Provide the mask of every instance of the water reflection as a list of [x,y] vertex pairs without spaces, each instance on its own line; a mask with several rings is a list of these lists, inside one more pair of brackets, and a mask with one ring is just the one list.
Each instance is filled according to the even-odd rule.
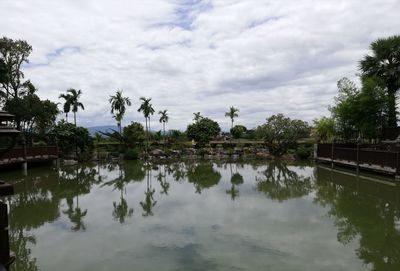
[[221,178],[220,172],[215,169],[212,163],[196,163],[194,164],[189,164],[187,171],[187,178],[189,182],[193,184],[197,193],[201,194],[202,190],[210,188],[218,184]]
[[312,191],[313,187],[312,177],[299,174],[294,170],[289,169],[288,165],[280,161],[271,161],[268,165],[266,169],[262,172],[263,176],[256,178],[257,186],[258,191],[263,192],[268,198],[282,202],[291,198],[295,198],[305,196],[309,194]]
[[318,166],[316,173],[318,177],[315,201],[320,204],[329,209],[328,213],[333,219],[338,231],[337,236],[338,241],[345,245],[358,238],[359,248],[355,251],[358,257],[373,270],[381,271],[400,270],[400,236],[399,187],[380,184],[339,172],[335,172]]
[[[51,238],[52,230],[56,233],[62,231],[74,236],[80,233],[89,236],[94,224],[96,228],[107,227],[118,232],[119,223],[129,225],[129,230],[138,231],[138,225],[145,229],[153,221],[161,229],[166,217],[179,214],[171,225],[182,223],[176,219],[187,221],[194,220],[193,224],[189,224],[190,234],[185,237],[178,235],[170,239],[182,240],[182,244],[166,245],[162,250],[171,251],[173,247],[180,253],[183,248],[193,245],[199,253],[205,253],[199,248],[208,246],[197,241],[212,233],[200,233],[196,223],[203,223],[200,228],[218,232],[218,240],[229,245],[233,235],[224,235],[224,230],[230,226],[220,227],[213,220],[209,226],[203,219],[209,210],[197,207],[208,201],[212,201],[215,214],[214,220],[224,217],[238,228],[247,228],[246,221],[253,221],[258,223],[259,213],[255,212],[254,206],[261,206],[260,202],[275,202],[283,211],[278,216],[293,215],[296,211],[288,199],[304,200],[302,204],[308,208],[303,213],[311,220],[316,208],[324,215],[316,218],[335,227],[334,233],[343,248],[354,248],[354,259],[359,259],[370,270],[400,270],[400,194],[398,186],[378,183],[316,166],[313,173],[311,167],[290,165],[275,161],[268,164],[259,162],[249,163],[176,162],[163,164],[152,164],[138,161],[124,163],[92,164],[64,167],[58,169],[33,171],[26,177],[15,175],[5,176],[7,181],[15,180],[16,195],[7,198],[10,208],[10,233],[12,248],[17,253],[17,261],[13,270],[39,270],[36,247],[42,247]],[[204,216],[199,221],[192,217],[180,217],[180,208],[188,208],[184,214],[190,216],[190,211]],[[211,266],[219,266],[212,259],[203,256]],[[96,208],[100,200],[105,202],[106,207]],[[264,236],[261,231],[254,234],[262,239]],[[192,263],[188,262],[185,268],[193,269]],[[50,233],[44,235],[39,229],[45,229]],[[301,229],[302,225],[285,225]],[[150,235],[146,235],[145,239],[154,241]],[[236,206],[236,214],[229,206]],[[268,227],[268,221],[264,221],[263,227]],[[194,197],[195,193],[202,194],[202,197]],[[325,227],[314,231],[325,230],[330,227]],[[260,192],[266,196],[256,197]],[[104,210],[105,216],[97,214]],[[303,236],[299,229],[299,240]],[[325,240],[314,240],[323,244]],[[98,238],[107,233],[102,231]],[[241,222],[240,216],[246,217]],[[203,193],[206,189],[211,193]],[[145,242],[143,246],[149,249]],[[231,267],[235,267],[234,260]]]

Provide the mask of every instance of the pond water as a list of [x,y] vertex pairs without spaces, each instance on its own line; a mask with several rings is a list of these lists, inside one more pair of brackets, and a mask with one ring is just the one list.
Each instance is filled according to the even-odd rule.
[[10,204],[10,230],[12,249],[18,255],[12,271],[37,270],[258,270],[400,270],[400,219],[399,188],[395,185],[374,182],[369,178],[353,177],[346,172],[334,171],[324,167],[307,165],[291,165],[275,162],[236,162],[232,163],[212,162],[178,162],[159,165],[134,161],[129,162],[106,164],[88,164],[58,168],[44,167],[29,169],[28,177],[19,172],[1,172],[1,178],[15,185],[16,195],[2,199]]

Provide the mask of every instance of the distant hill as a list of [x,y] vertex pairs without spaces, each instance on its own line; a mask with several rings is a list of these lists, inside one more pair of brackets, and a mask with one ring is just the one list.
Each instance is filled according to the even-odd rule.
[[118,130],[118,128],[117,126],[113,126],[107,125],[109,126],[99,126],[87,127],[88,130],[91,136],[93,136],[97,133],[95,132],[112,132],[112,128],[114,130]]

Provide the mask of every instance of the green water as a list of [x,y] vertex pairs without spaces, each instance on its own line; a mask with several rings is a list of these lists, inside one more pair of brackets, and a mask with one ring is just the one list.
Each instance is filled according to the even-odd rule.
[[271,162],[237,163],[185,162],[156,165],[146,165],[140,162],[126,162],[122,164],[90,164],[58,168],[45,167],[29,169],[29,175],[25,177],[19,172],[0,173],[1,178],[15,185],[16,195],[3,199],[10,204],[10,231],[12,246],[17,255],[17,261],[12,270],[57,270],[285,270],[400,270],[400,210],[398,186],[383,184],[314,166],[297,166]]

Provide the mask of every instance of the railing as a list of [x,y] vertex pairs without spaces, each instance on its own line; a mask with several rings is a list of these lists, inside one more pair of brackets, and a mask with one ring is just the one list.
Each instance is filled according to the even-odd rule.
[[24,148],[22,147],[14,148],[3,153],[0,149],[0,159],[26,159],[30,157],[33,157],[54,156],[58,157],[58,147],[56,146],[37,146],[33,147],[28,147]]
[[373,148],[367,145],[361,145],[357,147],[353,148],[344,148],[335,144],[318,144],[317,149],[317,158],[322,158],[329,159],[333,161],[338,160],[350,162],[357,165],[361,164],[365,164],[383,167],[389,167],[394,169],[400,173],[400,152],[394,151],[380,150],[375,147]]

